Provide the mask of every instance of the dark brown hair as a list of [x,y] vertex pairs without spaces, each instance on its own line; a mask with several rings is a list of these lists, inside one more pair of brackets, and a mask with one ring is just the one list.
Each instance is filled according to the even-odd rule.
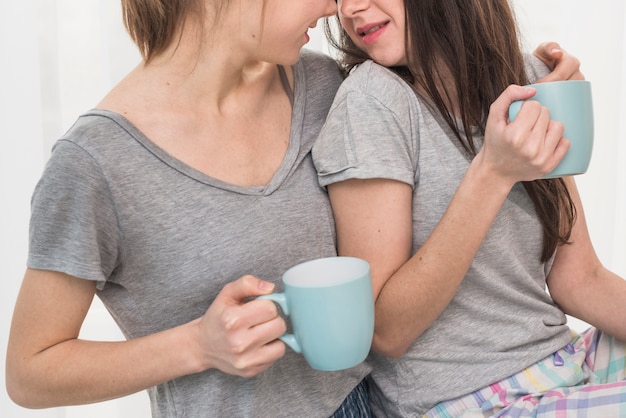
[[[437,109],[466,151],[473,156],[477,153],[471,134],[473,127],[477,127],[483,136],[490,105],[510,84],[528,84],[523,55],[518,38],[516,22],[508,0],[404,0],[406,19],[406,51],[408,66],[390,68],[418,90],[426,92],[425,96]],[[544,232],[541,260],[546,261],[553,255],[557,246],[568,243],[576,216],[575,208],[570,195],[562,179],[543,179],[522,183],[533,202]],[[330,42],[339,52],[340,64],[346,73],[370,57],[358,49],[336,19],[326,21],[325,29]],[[462,126],[462,131],[457,125],[455,118],[446,105],[448,97],[458,97]],[[441,91],[441,74],[439,69],[442,64],[447,68],[456,88]]]

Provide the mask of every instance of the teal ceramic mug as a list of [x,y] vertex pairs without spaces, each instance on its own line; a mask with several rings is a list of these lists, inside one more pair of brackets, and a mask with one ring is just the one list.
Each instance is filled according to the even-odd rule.
[[259,297],[259,299],[269,299],[279,304],[285,315],[289,317],[293,333],[287,333],[279,338],[295,351],[302,354],[312,368],[325,371],[342,370],[358,365],[367,357],[371,346],[374,328],[374,304],[370,268],[369,264],[362,259],[350,257],[330,257],[308,261],[292,267],[283,274],[284,293],[276,293]]
[[[591,82],[582,80],[568,80],[562,81],[539,83],[528,85],[536,89],[536,95],[528,99],[537,101],[550,110],[551,119],[563,123],[564,127],[564,137],[568,139],[571,144],[567,153],[554,170],[543,178],[554,178],[585,173],[588,168],[591,159],[594,139],[594,121]],[[509,120],[513,121],[521,108],[523,101],[517,101],[512,103],[509,109]]]

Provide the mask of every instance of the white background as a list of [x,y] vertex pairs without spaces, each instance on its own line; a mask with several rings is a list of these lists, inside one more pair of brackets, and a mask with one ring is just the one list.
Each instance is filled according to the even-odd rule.
[[[25,266],[30,196],[55,139],[67,129],[78,114],[90,108],[130,69],[138,62],[139,57],[123,28],[118,2],[107,0],[22,0],[0,2],[0,126],[2,130],[0,153],[0,258],[2,269],[0,284],[0,418],[48,417],[65,418],[75,417],[140,418],[149,417],[148,397],[144,392],[122,399],[93,405],[30,411],[14,405],[6,394],[4,378],[6,343],[13,306]],[[593,84],[596,132],[594,154],[588,173],[578,178],[593,242],[602,261],[622,277],[626,277],[626,90],[624,74],[626,66],[625,3],[611,0],[514,0],[526,42],[526,50],[532,50],[540,41],[555,40],[581,59],[583,73]],[[96,339],[121,339],[121,335],[102,306],[96,301],[89,314],[81,336]],[[309,47],[325,50],[320,30],[315,30]],[[572,322],[575,328],[582,329],[586,324]]]

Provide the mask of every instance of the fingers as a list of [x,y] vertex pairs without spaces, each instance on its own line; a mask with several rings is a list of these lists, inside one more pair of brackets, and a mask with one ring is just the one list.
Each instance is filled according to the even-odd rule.
[[[278,316],[272,302],[264,300],[258,301],[259,305],[263,305],[265,309],[250,309],[250,315],[242,314],[237,321],[230,321],[225,336],[224,354],[225,361],[220,369],[228,373],[244,377],[252,377],[265,370],[285,354],[285,345],[278,339],[286,330],[285,322]],[[254,317],[257,321],[249,322]]]
[[[508,87],[491,106],[486,128],[485,139],[481,152],[480,164],[486,163],[485,167],[506,182],[528,181],[538,179],[552,170],[564,156],[569,145],[568,141],[563,138],[563,125],[550,119],[550,111],[535,100],[525,100],[535,95],[535,89],[513,85]],[[524,100],[520,109],[513,122],[509,122],[508,115],[508,109],[511,103],[517,100]]]
[[517,139],[519,155],[526,159],[528,167],[524,173],[522,180],[533,180],[542,176],[553,170],[565,155],[569,146],[569,141],[563,137],[564,128],[562,123],[550,120],[550,111],[535,101],[526,101],[514,122],[508,126],[513,132],[512,136]]
[[584,80],[584,76],[580,70],[580,61],[574,56],[562,49],[558,43],[554,42],[544,42],[538,46],[533,54],[542,61],[553,71],[549,74],[537,81],[540,82],[555,81],[564,80]]
[[227,284],[219,294],[215,300],[219,299],[230,304],[239,304],[248,298],[272,293],[275,284],[262,280],[250,275],[246,275],[233,282]]
[[248,298],[270,293],[274,288],[273,284],[251,276],[245,276],[225,286],[200,321],[201,346],[205,356],[208,368],[216,368],[226,373],[246,377],[251,377],[267,369],[285,353],[285,345],[277,339],[286,331],[285,321],[278,315],[278,310],[274,303],[268,300],[254,300],[247,302]]
[[561,161],[565,156],[570,147],[571,143],[567,138],[563,137],[564,127],[562,123],[551,121],[546,135],[547,149],[553,149],[553,151],[549,157],[551,157],[547,166],[547,170],[546,174],[553,170]]
[[563,51],[560,46],[557,42],[543,42],[534,50],[534,55],[546,64],[550,69],[554,69],[555,64],[557,59],[561,58],[563,54]]
[[491,104],[489,118],[495,118],[495,122],[508,123],[509,106],[515,101],[519,101],[528,99],[534,96],[536,92],[533,88],[523,86],[511,85]]

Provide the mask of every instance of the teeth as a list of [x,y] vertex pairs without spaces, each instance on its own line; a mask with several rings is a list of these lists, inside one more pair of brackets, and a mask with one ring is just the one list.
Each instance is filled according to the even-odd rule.
[[379,29],[383,27],[384,25],[382,24],[380,25],[376,25],[378,26],[373,27],[366,31],[361,33],[361,36],[364,36],[374,32]]

